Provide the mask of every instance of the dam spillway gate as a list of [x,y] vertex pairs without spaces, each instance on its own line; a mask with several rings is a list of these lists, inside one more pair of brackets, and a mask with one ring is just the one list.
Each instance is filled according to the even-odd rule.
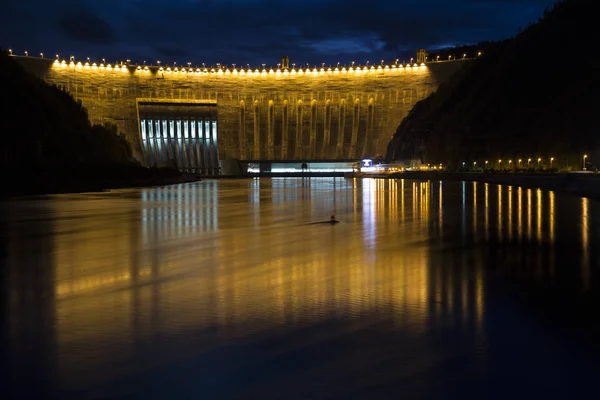
[[154,100],[138,100],[138,117],[143,155],[145,164],[149,166],[170,165],[184,172],[212,176],[219,175],[217,108],[216,101],[194,101],[178,102],[170,100],[162,101]]

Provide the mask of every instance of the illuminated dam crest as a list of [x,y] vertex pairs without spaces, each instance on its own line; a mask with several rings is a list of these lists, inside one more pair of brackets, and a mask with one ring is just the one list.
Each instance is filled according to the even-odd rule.
[[136,157],[147,166],[173,160],[180,169],[212,174],[219,170],[224,160],[344,160],[383,155],[390,140],[400,123],[416,103],[430,95],[462,65],[460,61],[423,63],[305,68],[203,68],[95,63],[25,57],[14,57],[25,68],[47,82],[63,88],[83,103],[93,124],[115,124],[132,144]]

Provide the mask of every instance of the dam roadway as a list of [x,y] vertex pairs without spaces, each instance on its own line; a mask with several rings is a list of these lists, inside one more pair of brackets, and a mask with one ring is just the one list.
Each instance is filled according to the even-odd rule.
[[116,65],[14,56],[20,64],[40,78],[67,91],[87,109],[91,123],[97,124],[113,124],[130,142],[138,159],[148,165],[175,159],[179,168],[215,168],[224,160],[290,160],[351,159],[384,155],[388,143],[402,120],[417,102],[427,97],[465,63],[460,61],[397,65],[385,65],[330,68],[246,69],[220,68],[216,69],[157,66]]

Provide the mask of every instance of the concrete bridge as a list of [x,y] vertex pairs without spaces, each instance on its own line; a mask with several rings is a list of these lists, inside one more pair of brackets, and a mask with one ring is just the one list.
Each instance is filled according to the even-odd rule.
[[126,135],[140,161],[148,166],[174,159],[180,169],[213,173],[227,160],[292,160],[351,159],[384,155],[388,143],[402,120],[416,103],[432,93],[462,65],[461,61],[435,62],[430,63],[308,68],[207,68],[110,64],[15,56],[18,62],[28,70],[49,83],[62,87],[83,103],[92,123],[112,123]]

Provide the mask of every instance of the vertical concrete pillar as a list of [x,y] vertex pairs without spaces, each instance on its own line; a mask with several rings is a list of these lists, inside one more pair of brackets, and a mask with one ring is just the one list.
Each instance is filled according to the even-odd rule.
[[360,150],[357,146],[359,126],[360,124],[360,101],[357,97],[354,101],[353,109],[352,128],[352,132],[350,149],[349,153],[350,157],[354,157],[355,158],[359,157]]
[[377,155],[372,153],[374,148],[373,143],[374,139],[373,138],[374,134],[373,129],[374,131],[374,119],[375,105],[374,100],[375,99],[371,98],[368,103],[367,112],[366,131],[366,135],[364,144],[364,148],[362,150],[362,155],[373,157]]
[[246,119],[245,100],[240,100],[239,113],[239,158],[243,160],[247,158],[247,149],[246,126]]
[[330,149],[331,125],[331,101],[327,100],[325,104],[324,121],[324,131],[322,147],[321,152],[321,159],[326,159],[330,157],[329,151]]
[[177,163],[177,145],[175,117],[171,114],[168,118],[168,125],[169,143],[170,159]]
[[272,160],[274,159],[274,102],[270,99],[268,103],[267,124],[267,150],[266,155],[267,159]]
[[254,100],[253,112],[254,130],[253,134],[254,136],[253,155],[253,159],[257,160],[261,158],[260,139],[260,129],[259,108],[259,104],[258,100]]
[[340,103],[339,114],[338,135],[337,139],[336,158],[345,158],[343,152],[344,141],[345,133],[346,109],[346,99],[341,99]]
[[207,118],[203,120],[204,126],[204,147],[203,151],[204,163],[206,170],[207,175],[212,167],[210,157],[210,139],[211,141],[210,132],[210,120],[211,119]]
[[195,147],[195,143],[196,123],[194,119],[188,119],[189,128],[188,151],[189,159],[189,163],[190,173],[194,173],[197,166],[196,165]]
[[214,170],[214,175],[218,174],[219,163],[218,154],[218,121],[215,115],[214,118],[211,122],[211,138],[212,150],[211,155],[212,163]]
[[204,119],[198,119],[198,132],[197,130],[198,141],[197,146],[198,150],[199,164],[199,168],[201,169],[201,173],[204,174],[206,170],[206,166],[205,157],[204,152],[205,154],[205,142],[204,123]]
[[308,154],[309,159],[316,159],[317,157],[316,151],[317,131],[317,117],[318,119],[317,101],[312,99],[311,104],[311,109],[310,122],[310,141],[309,156]]
[[281,151],[281,158],[285,160],[289,157],[288,150],[288,138],[289,140],[288,133],[288,101],[284,99],[282,107],[282,128]]
[[296,107],[296,131],[295,150],[294,159],[302,159],[303,157],[302,149],[303,141],[302,133],[303,113],[303,105],[302,100],[298,100]]

